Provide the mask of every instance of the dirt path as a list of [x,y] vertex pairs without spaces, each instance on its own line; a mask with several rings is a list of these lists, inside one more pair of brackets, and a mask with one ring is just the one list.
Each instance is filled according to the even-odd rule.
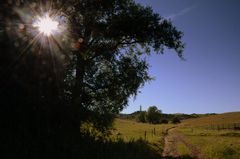
[[185,141],[187,140],[185,139],[186,137],[182,134],[178,132],[177,134],[178,136],[179,141],[183,143],[190,151],[191,153],[191,157],[194,157],[198,159],[205,159],[203,155],[200,150],[201,149],[199,149],[195,146]]
[[184,144],[190,152],[190,157],[198,159],[204,159],[204,157],[201,152],[198,148],[191,144],[186,141],[186,136],[184,136],[184,135],[175,129],[178,127],[172,127],[167,130],[164,138],[165,143],[164,150],[162,154],[162,157],[166,159],[169,158],[182,158],[177,150],[177,144],[180,142]]
[[170,134],[171,130],[175,129],[175,127],[172,127],[168,129],[167,128],[166,133],[164,139],[164,150],[162,156],[163,157],[165,158],[170,157],[179,157],[179,155],[177,151],[176,144],[176,136],[172,134]]

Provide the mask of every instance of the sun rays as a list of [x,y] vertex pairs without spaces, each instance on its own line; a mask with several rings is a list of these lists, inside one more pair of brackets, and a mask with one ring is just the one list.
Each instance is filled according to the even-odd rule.
[[[72,40],[71,33],[69,27],[69,19],[68,15],[64,12],[65,10],[62,5],[56,3],[51,3],[49,1],[45,3],[36,3],[25,2],[21,5],[17,5],[11,4],[12,7],[7,8],[12,15],[8,17],[4,17],[4,21],[1,22],[2,26],[0,26],[0,34],[4,31],[9,39],[10,43],[15,47],[15,58],[8,65],[8,66],[4,72],[0,74],[0,76],[7,76],[11,72],[19,68],[20,65],[26,61],[27,57],[34,57],[34,61],[30,67],[38,71],[36,68],[44,66],[49,65],[54,71],[58,69],[57,63],[64,63],[69,60],[69,57],[71,53],[71,46]],[[58,77],[57,73],[54,74]],[[46,64],[40,64],[43,63],[48,63]]]
[[58,22],[52,18],[50,17],[48,13],[46,13],[45,16],[41,17],[40,17],[33,23],[33,27],[38,28],[39,32],[46,36],[49,36],[54,35],[55,32],[59,31],[59,22]]

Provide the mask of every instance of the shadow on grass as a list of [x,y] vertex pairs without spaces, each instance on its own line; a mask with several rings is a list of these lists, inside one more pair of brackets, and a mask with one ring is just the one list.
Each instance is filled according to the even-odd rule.
[[162,159],[198,159],[190,156],[184,155],[183,156],[175,157],[165,157]]
[[[125,142],[121,139],[120,139],[116,141],[106,141],[108,142],[98,141],[93,140],[90,138],[84,138],[82,141],[83,147],[79,148],[83,151],[79,152],[80,151],[73,152],[77,154],[75,155],[81,155],[78,157],[83,157],[86,159],[96,159],[94,158],[101,159],[163,159],[163,157],[161,157],[161,152],[158,152],[151,147],[147,142],[141,139],[134,141],[134,140],[127,142]],[[173,158],[175,157],[165,157],[165,159],[196,159],[196,158],[189,156],[185,155]]]
[[[6,153],[3,153],[5,159],[11,158],[38,159],[51,159],[55,158],[60,159],[119,159],[162,159],[161,154],[152,149],[144,140],[140,140],[125,142],[121,139],[114,141],[97,141],[92,138],[88,137],[82,137],[79,135],[71,135],[71,134],[55,137],[58,135],[50,136],[46,136],[42,135],[37,138],[34,138],[30,136],[25,134],[27,136],[22,136],[16,135],[14,138],[6,140],[1,143],[4,148],[2,149]],[[192,159],[191,157],[185,156],[180,157],[180,159]],[[167,159],[173,159],[175,158],[167,157]]]
[[121,140],[104,142],[100,141],[92,141],[92,143],[89,143],[89,139],[85,145],[87,144],[91,147],[90,151],[94,149],[95,153],[91,153],[87,147],[86,146],[82,154],[80,155],[86,157],[85,153],[88,152],[87,155],[89,159],[97,158],[102,159],[161,159],[161,158],[160,154],[155,151],[151,148],[149,146],[144,140],[140,140],[125,142],[124,141],[120,139]]
[[27,138],[16,138],[10,142],[8,141],[4,143],[4,157],[5,159],[10,158],[38,159],[46,159],[51,158],[51,159],[55,158],[60,159],[94,159],[159,159],[162,157],[158,153],[150,148],[145,141],[141,140],[126,142],[122,140],[114,141],[97,141],[91,138],[71,136],[66,139],[60,138],[62,139],[46,138],[39,139]]

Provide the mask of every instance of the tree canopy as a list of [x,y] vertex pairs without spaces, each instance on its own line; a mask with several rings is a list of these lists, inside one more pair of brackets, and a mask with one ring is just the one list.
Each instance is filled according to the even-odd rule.
[[[106,130],[111,123],[114,115],[120,112],[123,108],[127,106],[129,97],[137,94],[138,90],[147,81],[152,80],[148,73],[148,63],[144,57],[149,55],[153,52],[162,54],[165,48],[174,49],[179,57],[183,59],[183,50],[184,46],[181,40],[183,33],[179,31],[172,25],[171,21],[165,19],[148,7],[143,6],[131,0],[58,0],[56,1],[32,0],[30,1],[1,1],[0,17],[2,22],[0,38],[1,42],[1,62],[0,64],[1,82],[5,86],[1,88],[1,97],[4,104],[3,108],[5,112],[18,114],[19,118],[23,118],[19,113],[26,114],[36,114],[28,118],[40,119],[35,116],[45,116],[46,120],[53,118],[53,125],[59,124],[55,127],[61,127],[65,122],[71,125],[79,132],[79,124],[83,121],[91,121],[98,129],[102,131]],[[58,16],[62,23],[66,23],[66,30],[61,35],[48,37],[46,41],[40,40],[35,38],[30,30],[29,25],[37,14],[44,14],[44,12],[48,12],[50,16]]]

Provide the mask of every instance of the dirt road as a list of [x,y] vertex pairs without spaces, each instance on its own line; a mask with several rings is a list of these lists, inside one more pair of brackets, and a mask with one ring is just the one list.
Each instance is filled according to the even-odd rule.
[[201,159],[205,159],[201,152],[198,148],[191,144],[186,141],[186,136],[184,136],[181,132],[177,131],[177,127],[172,127],[167,130],[166,133],[164,140],[165,141],[164,150],[162,154],[162,157],[167,159],[168,158],[183,158],[179,152],[177,150],[177,146],[179,142],[184,144],[189,151],[190,153],[188,157],[188,158]]

